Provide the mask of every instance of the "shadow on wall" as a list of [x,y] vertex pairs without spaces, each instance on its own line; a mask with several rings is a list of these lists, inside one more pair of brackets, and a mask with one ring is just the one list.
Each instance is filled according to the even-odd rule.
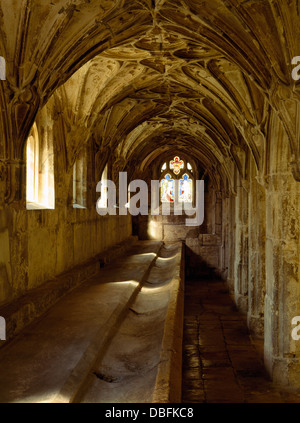
[[193,228],[185,226],[184,216],[157,216],[156,217],[142,216],[133,217],[132,222],[133,235],[137,236],[141,240],[153,240],[162,241],[167,243],[178,242],[184,242],[185,246],[186,262],[186,277],[225,278],[226,274],[222,274],[221,255],[222,239],[220,235],[208,233],[206,225],[202,225],[201,227]]
[[221,277],[217,269],[211,266],[202,258],[191,249],[187,246],[185,246],[185,251],[186,273],[186,278],[190,278],[192,279],[197,277],[205,279],[215,279]]

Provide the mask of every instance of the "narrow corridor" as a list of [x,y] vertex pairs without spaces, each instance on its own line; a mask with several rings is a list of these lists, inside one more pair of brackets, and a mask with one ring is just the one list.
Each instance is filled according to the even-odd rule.
[[260,341],[254,341],[248,332],[246,322],[246,318],[237,311],[224,282],[216,279],[192,280],[186,280],[185,297],[185,308],[183,354],[183,370],[182,403],[267,403],[300,402],[300,393],[296,394],[276,388],[269,379],[264,369],[262,352],[263,346]]

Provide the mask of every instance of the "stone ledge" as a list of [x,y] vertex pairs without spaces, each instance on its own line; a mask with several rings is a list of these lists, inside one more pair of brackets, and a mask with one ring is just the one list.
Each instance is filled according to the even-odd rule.
[[[99,272],[100,268],[122,255],[137,241],[137,237],[132,236],[113,247],[110,248],[82,264],[74,267],[72,270],[67,271],[48,281],[38,287],[31,290],[21,297],[0,307],[0,316],[4,317],[6,321],[6,338],[8,342],[24,328],[44,313],[58,301],[69,292],[78,286],[86,280]],[[4,346],[4,342],[0,344],[0,348]]]
[[171,283],[170,298],[167,314],[164,327],[164,333],[160,358],[160,363],[158,369],[153,397],[153,403],[181,403],[182,369],[182,349],[183,335],[184,313],[184,286],[185,264],[185,257],[184,244],[181,243],[180,251],[177,255],[173,278]]

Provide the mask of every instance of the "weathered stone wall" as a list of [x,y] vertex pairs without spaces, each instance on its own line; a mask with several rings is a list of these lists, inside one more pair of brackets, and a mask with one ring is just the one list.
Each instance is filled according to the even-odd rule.
[[265,308],[265,363],[270,374],[279,382],[293,386],[298,386],[300,374],[300,342],[292,339],[292,318],[300,315],[300,288],[299,284],[300,276],[300,185],[293,177],[288,166],[290,154],[286,135],[280,123],[276,122],[272,127],[273,147],[270,153],[270,160],[268,168],[268,173],[265,179],[266,197],[266,285]]
[[87,205],[86,209],[73,208],[73,165],[80,154],[80,149],[73,154],[73,145],[80,141],[81,134],[79,130],[77,137],[72,133],[63,131],[59,121],[54,117],[57,107],[52,100],[42,109],[37,118],[38,130],[40,134],[47,134],[47,141],[53,145],[54,163],[55,197],[55,210],[40,209],[26,210],[26,203],[25,176],[22,180],[23,187],[20,201],[4,207],[0,211],[0,304],[16,298],[67,270],[87,261],[112,246],[124,240],[132,234],[131,216],[99,216],[96,211],[96,202],[100,194],[96,194],[96,186],[100,179],[101,169],[95,169],[94,157],[91,150],[91,143],[80,148],[86,148],[87,162],[87,180],[82,182],[85,192]]
[[275,381],[293,387],[298,386],[300,371],[299,358],[300,344],[292,339],[292,319],[300,314],[300,295],[299,280],[300,244],[299,240],[300,226],[300,186],[293,176],[290,168],[291,154],[287,134],[278,118],[272,116],[268,134],[265,141],[268,153],[265,158],[264,173],[258,173],[253,159],[250,158],[245,178],[236,175],[236,193],[225,200],[223,209],[224,229],[229,234],[225,236],[226,251],[229,257],[228,264],[228,283],[239,309],[247,315],[248,325],[253,334],[264,339],[265,361],[267,370]]
[[22,211],[7,209],[0,211],[0,304],[4,303],[23,294],[28,290],[38,286],[44,282],[75,266],[84,262],[131,235],[132,229],[130,217],[109,216],[101,217],[97,215],[96,210],[72,210],[64,208],[60,210]]

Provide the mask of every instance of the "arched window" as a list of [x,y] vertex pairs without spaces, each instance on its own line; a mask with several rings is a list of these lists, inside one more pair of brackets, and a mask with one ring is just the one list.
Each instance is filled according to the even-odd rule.
[[0,57],[0,80],[6,80],[6,63],[5,59],[1,56]]
[[168,162],[163,163],[160,170],[161,170],[162,176],[160,180],[160,185],[161,189],[160,196],[162,203],[175,203],[175,189],[178,190],[177,194],[177,198],[179,202],[186,203],[193,203],[193,195],[194,179],[192,174],[193,170],[191,164],[182,159],[177,155]]
[[55,209],[54,173],[54,163],[52,137],[52,133],[47,131],[43,131],[43,137],[40,138],[36,122],[32,128],[26,143],[26,156],[27,160],[26,173],[26,205],[28,210],[45,209]]
[[87,150],[83,149],[80,155],[75,162],[73,168],[73,208],[79,208],[83,209],[87,207],[87,160],[86,151]]
[[191,203],[193,200],[193,181],[187,173],[185,173],[182,177],[179,182],[179,200],[180,202]]
[[161,201],[164,202],[174,202],[174,180],[170,174],[168,172],[161,181]]
[[[98,207],[101,208],[107,208],[108,194],[107,189],[105,189],[101,188],[101,196],[99,200],[98,201]],[[108,179],[108,165],[107,163],[102,173],[101,179],[101,183],[102,183]]]
[[26,150],[27,156],[27,203],[39,203],[39,194],[38,190],[39,184],[39,143],[36,125],[34,123],[30,136],[28,137]]

